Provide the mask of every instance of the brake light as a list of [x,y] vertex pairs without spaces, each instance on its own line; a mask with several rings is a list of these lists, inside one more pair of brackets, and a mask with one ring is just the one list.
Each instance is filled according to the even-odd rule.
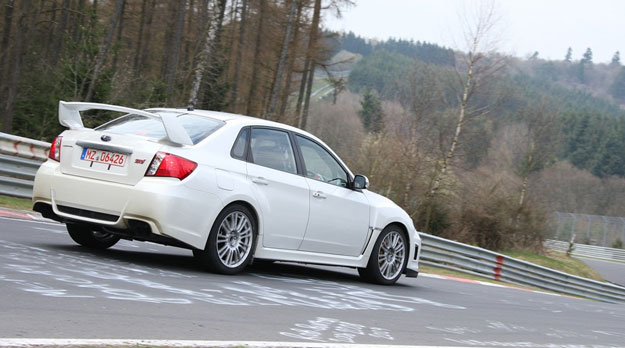
[[62,138],[61,136],[57,136],[51,144],[48,157],[53,160],[60,162],[60,155]]
[[197,167],[197,163],[172,154],[161,152],[157,152],[146,172],[145,176],[164,177],[174,177],[182,180],[192,173]]

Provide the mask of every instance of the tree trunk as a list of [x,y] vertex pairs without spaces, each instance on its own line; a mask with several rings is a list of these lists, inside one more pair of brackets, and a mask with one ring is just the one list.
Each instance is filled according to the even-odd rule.
[[173,44],[171,45],[171,49],[165,51],[169,52],[169,58],[167,73],[167,87],[166,94],[169,100],[174,88],[175,79],[179,58],[181,45],[182,31],[183,33],[186,4],[186,0],[179,0],[178,13],[175,33],[174,36]]
[[254,58],[254,63],[252,69],[252,74],[247,103],[246,110],[246,115],[252,115],[252,106],[254,102],[255,97],[258,86],[258,78],[260,67],[260,50],[262,45],[263,31],[263,21],[265,13],[266,0],[260,0],[260,7],[258,16],[259,20],[255,41]]
[[427,195],[427,207],[425,219],[425,232],[428,232],[431,218],[433,200],[437,194],[440,188],[442,179],[445,177],[455,153],[456,148],[465,122],[467,107],[473,81],[473,70],[478,60],[471,58],[467,74],[465,80],[458,118],[454,135],[449,148],[442,162],[440,170],[437,173],[430,190]]
[[[119,21],[116,39],[116,42],[119,43],[122,41],[123,29],[124,19],[125,5],[125,1],[123,6],[122,4],[122,6],[121,15]],[[119,48],[120,50],[119,46],[115,51],[114,49],[114,55],[112,64],[112,68],[113,72],[117,72],[117,66],[119,54]]]
[[146,66],[148,65],[148,60],[150,56],[150,48],[152,33],[152,26],[154,13],[156,5],[156,0],[152,0],[151,6],[147,16],[146,30],[145,39],[145,43],[141,55],[141,59],[140,63],[138,67],[138,72],[144,71]]
[[275,81],[273,87],[270,99],[269,109],[266,117],[270,120],[274,120],[275,111],[278,98],[281,89],[282,77],[289,49],[289,45],[291,40],[291,36],[296,15],[296,11],[299,4],[299,0],[292,0],[291,7],[289,13],[289,17],[283,43],[280,57],[274,80]]
[[189,97],[188,103],[190,108],[194,108],[197,103],[200,86],[206,70],[210,68],[210,64],[211,56],[214,52],[216,48],[218,32],[220,30],[219,19],[220,16],[222,20],[225,7],[225,0],[218,0],[210,13],[210,19],[207,24],[206,31],[204,35],[205,40],[195,69],[193,82]]
[[193,62],[193,55],[194,49],[192,48],[191,39],[194,35],[192,34],[198,29],[194,27],[195,0],[189,0],[189,7],[186,32],[183,47],[183,52],[184,54],[182,58],[183,65],[183,69],[186,71],[188,67],[192,66]]
[[76,11],[76,17],[79,18],[75,22],[72,29],[72,38],[73,42],[79,42],[82,38],[82,26],[84,25],[85,11],[85,4],[86,0],[79,0]]
[[288,56],[287,71],[287,75],[285,81],[285,86],[282,92],[280,99],[280,108],[277,120],[282,120],[284,117],[288,103],[288,99],[291,87],[292,79],[293,72],[296,59],[296,55],[299,32],[300,21],[302,12],[303,2],[299,1],[299,6],[298,6],[293,37],[292,41],[293,43],[291,46],[291,52]]
[[238,38],[236,48],[237,50],[235,59],[234,74],[234,81],[230,98],[229,104],[232,105],[232,109],[235,113],[239,111],[238,106],[238,93],[240,82],[240,75],[243,47],[246,25],[246,20],[247,8],[248,0],[242,0],[241,7],[241,11]]
[[14,52],[11,67],[11,74],[8,86],[8,89],[3,120],[3,132],[8,133],[12,132],[12,127],[14,115],[14,109],[18,94],[22,65],[22,59],[27,46],[26,35],[29,29],[27,18],[28,12],[31,6],[31,0],[21,0],[21,5],[19,9],[19,18],[17,24],[17,28],[14,39]]
[[141,62],[141,53],[143,41],[144,31],[145,26],[146,14],[147,0],[142,0],[141,9],[141,14],[138,34],[137,37],[137,42],[133,64],[133,71],[135,76],[137,75],[140,62]]
[[307,54],[309,58],[308,73],[307,72],[306,94],[304,100],[304,104],[298,125],[302,129],[306,128],[313,82],[314,78],[315,64],[316,66],[315,57],[316,50],[315,48],[317,41],[320,18],[321,0],[315,0],[313,16],[311,26],[310,39]]
[[[8,80],[6,77],[9,69],[5,69],[5,63],[7,59],[9,52],[9,42],[12,26],[13,13],[14,5],[14,0],[6,0],[4,15],[4,24],[2,38],[0,42],[0,78],[3,82]],[[4,88],[3,83],[0,83],[0,92],[2,92]]]
[[296,108],[295,112],[297,117],[298,126],[301,126],[301,116],[300,118],[304,98],[308,81],[308,77],[309,67],[311,60],[307,53],[304,63],[304,66],[300,82],[300,85],[296,104]]
[[48,29],[47,38],[44,45],[44,55],[45,57],[49,57],[51,56],[50,52],[52,43],[53,43],[54,39],[54,31],[56,20],[57,5],[57,1],[55,0],[53,2],[52,0],[52,5],[51,16],[49,20],[51,24],[49,25]]
[[113,40],[113,36],[117,25],[120,19],[125,0],[117,0],[114,13],[109,28],[105,42],[101,47],[96,58],[96,62],[88,89],[87,94],[85,101],[91,101],[95,88],[96,83],[99,76],[104,66],[105,60]]
[[61,12],[61,18],[59,23],[59,27],[56,35],[55,42],[52,54],[51,66],[53,70],[58,63],[60,57],[60,53],[62,48],[67,28],[68,16],[69,11],[68,10],[70,4],[70,0],[63,0]]

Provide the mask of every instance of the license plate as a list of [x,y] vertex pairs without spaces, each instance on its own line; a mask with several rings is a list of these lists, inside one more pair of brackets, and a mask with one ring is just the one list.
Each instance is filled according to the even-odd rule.
[[94,149],[84,148],[81,156],[81,160],[100,163],[123,167],[125,164],[127,159],[127,155],[108,151]]

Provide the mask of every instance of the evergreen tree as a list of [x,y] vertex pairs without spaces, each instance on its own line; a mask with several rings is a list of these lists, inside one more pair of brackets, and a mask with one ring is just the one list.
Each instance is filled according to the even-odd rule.
[[621,68],[621,69],[615,78],[610,88],[610,92],[613,97],[618,101],[625,104],[625,68]]
[[592,52],[591,48],[587,48],[586,52],[583,55],[582,59],[580,60],[578,73],[578,77],[581,83],[586,83],[586,70],[590,68],[592,65]]
[[588,64],[592,64],[593,53],[592,52],[591,48],[587,48],[586,52],[583,55],[581,62]]
[[364,126],[367,131],[372,132],[378,132],[381,130],[382,124],[383,113],[380,100],[375,93],[370,90],[366,90],[364,94],[361,103],[361,109],[358,113],[362,120]]
[[612,58],[610,65],[613,66],[620,66],[620,52],[618,51],[616,51]]
[[565,61],[570,63],[572,60],[572,49],[570,46],[567,50],[567,52],[565,56]]

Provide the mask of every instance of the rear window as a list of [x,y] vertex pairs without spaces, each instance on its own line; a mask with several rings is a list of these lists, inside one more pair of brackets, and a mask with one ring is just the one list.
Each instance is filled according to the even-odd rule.
[[[128,114],[96,128],[96,130],[105,131],[120,134],[128,134],[160,139],[167,136],[164,126],[160,120],[140,115]],[[159,115],[168,114],[176,115],[178,120],[186,131],[194,144],[196,144],[214,132],[222,126],[225,122],[206,117],[188,114],[178,113],[170,113],[158,112]]]

